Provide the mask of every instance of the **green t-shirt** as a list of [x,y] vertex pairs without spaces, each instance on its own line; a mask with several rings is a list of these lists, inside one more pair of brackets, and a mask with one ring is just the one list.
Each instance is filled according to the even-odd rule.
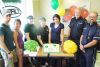
[[3,24],[0,26],[0,36],[2,36],[3,34],[4,38],[4,42],[8,49],[11,51],[15,48],[13,41],[13,33],[10,28],[9,25]]
[[33,25],[35,24],[26,24],[24,30],[25,33],[29,33],[30,39],[32,40],[36,40],[37,42],[37,31],[35,26]]

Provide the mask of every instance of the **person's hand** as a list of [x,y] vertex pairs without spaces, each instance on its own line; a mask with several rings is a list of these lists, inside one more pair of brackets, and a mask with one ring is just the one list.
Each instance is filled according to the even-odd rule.
[[17,49],[17,53],[18,55],[22,55],[22,49]]
[[12,59],[13,58],[13,54],[11,53],[9,53],[8,56],[8,58]]
[[81,43],[80,48],[80,50],[85,53],[85,50],[83,45]]
[[61,43],[61,45],[62,47],[64,43]]

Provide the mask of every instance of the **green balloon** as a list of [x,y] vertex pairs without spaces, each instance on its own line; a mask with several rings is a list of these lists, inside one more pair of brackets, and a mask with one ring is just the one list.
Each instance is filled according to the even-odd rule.
[[51,5],[52,8],[56,10],[57,9],[59,5],[58,0],[52,0]]

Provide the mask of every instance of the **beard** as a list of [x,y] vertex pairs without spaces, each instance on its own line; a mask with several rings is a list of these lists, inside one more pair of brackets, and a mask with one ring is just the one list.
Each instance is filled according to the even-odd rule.
[[90,20],[89,23],[91,25],[95,24],[97,22],[93,20]]

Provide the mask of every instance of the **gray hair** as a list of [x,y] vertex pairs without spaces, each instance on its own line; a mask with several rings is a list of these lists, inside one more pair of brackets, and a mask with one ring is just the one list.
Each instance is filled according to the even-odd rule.
[[46,22],[46,18],[44,17],[39,17],[39,20]]
[[98,12],[94,11],[93,11],[89,13],[94,13],[98,18]]

